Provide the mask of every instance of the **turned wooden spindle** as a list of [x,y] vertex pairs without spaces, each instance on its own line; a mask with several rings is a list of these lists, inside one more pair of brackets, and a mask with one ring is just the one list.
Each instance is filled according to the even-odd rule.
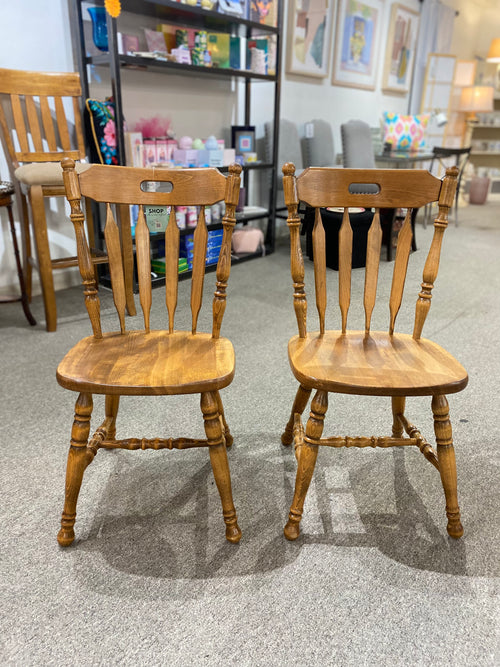
[[315,217],[312,235],[314,266],[316,304],[319,317],[320,327],[320,333],[324,335],[325,327],[325,314],[327,302],[326,283],[326,255],[325,232],[321,216],[320,210],[317,206],[315,210]]
[[367,246],[365,275],[364,294],[365,326],[365,332],[369,333],[370,329],[372,312],[375,306],[378,277],[382,239],[382,230],[380,222],[380,213],[377,207],[367,237]]
[[404,429],[403,424],[398,415],[404,416],[405,404],[405,397],[399,396],[395,396],[391,398],[392,404],[393,423],[392,428],[392,436],[395,438],[401,438],[403,434]]
[[457,476],[455,454],[453,445],[452,430],[449,414],[448,402],[445,395],[438,395],[432,397],[432,410],[434,418],[434,427],[436,439],[440,474],[446,500],[446,513],[448,520],[447,531],[450,536],[456,539],[460,538],[464,531],[460,519],[460,513],[457,495]]
[[194,243],[191,291],[192,334],[196,333],[198,318],[202,303],[203,289],[205,273],[205,261],[207,249],[208,233],[205,217],[205,209],[202,205],[200,212],[197,225],[194,232],[193,239]]
[[216,273],[216,290],[214,294],[213,305],[213,321],[212,334],[213,338],[219,338],[222,321],[226,305],[226,295],[227,283],[229,278],[231,265],[231,242],[233,229],[236,223],[235,212],[239,197],[240,191],[240,177],[242,169],[241,165],[233,164],[229,168],[229,175],[226,182],[226,208],[222,223],[223,225],[223,236],[219,258]]
[[394,332],[396,318],[401,305],[406,277],[413,233],[412,234],[411,219],[412,209],[408,208],[403,224],[398,236],[396,252],[396,256],[394,264],[393,275],[389,304],[390,312],[390,320],[389,333],[391,336]]
[[313,398],[310,415],[306,427],[306,431],[303,446],[297,445],[300,450],[297,456],[298,462],[294,495],[287,524],[284,529],[285,537],[289,540],[296,540],[300,533],[300,522],[302,517],[305,498],[310,484],[316,462],[318,451],[318,445],[309,443],[307,438],[320,439],[323,431],[325,415],[328,407],[328,393],[319,389]]
[[126,300],[124,274],[122,258],[122,251],[119,230],[109,202],[106,207],[107,210],[104,234],[109,261],[109,267],[111,279],[114,303],[118,314],[121,333],[125,333],[125,316]]
[[74,226],[77,249],[79,269],[84,289],[85,302],[95,338],[102,338],[100,315],[100,305],[92,260],[84,227],[84,215],[81,209],[81,194],[77,175],[75,171],[75,162],[70,158],[64,158],[61,162],[63,170],[63,178],[67,197],[71,209],[70,218]]
[[302,414],[306,407],[312,390],[303,386],[299,385],[292,408],[289,420],[281,437],[281,441],[283,445],[288,446],[292,443],[295,419],[296,414],[302,415]]
[[92,396],[82,392],[76,401],[74,422],[72,428],[70,449],[68,455],[66,474],[65,499],[61,522],[61,528],[57,537],[58,543],[65,548],[74,541],[74,527],[76,516],[76,507],[79,493],[85,469],[94,458],[94,451],[87,447],[90,429],[90,421],[93,407]]
[[294,306],[299,332],[299,336],[303,339],[306,335],[307,305],[304,278],[305,275],[303,257],[300,242],[300,230],[301,220],[298,214],[298,198],[295,180],[295,166],[291,163],[287,163],[282,167],[283,177],[283,185],[288,212],[287,224],[290,232],[291,252],[291,272],[294,290]]
[[174,322],[178,296],[178,262],[180,243],[180,232],[177,224],[175,208],[172,207],[165,233],[165,300],[168,313],[169,333],[174,332]]
[[423,281],[416,305],[415,318],[413,336],[417,341],[421,336],[422,330],[431,305],[432,292],[438,272],[439,266],[442,242],[445,231],[448,225],[448,217],[449,211],[453,203],[457,185],[458,171],[457,167],[453,167],[446,170],[446,175],[444,179],[438,203],[438,214],[434,222],[434,234],[425,265],[423,273]]
[[342,333],[346,333],[347,323],[347,317],[350,304],[351,292],[352,253],[352,244],[353,234],[348,210],[345,206],[339,235],[339,304],[341,312],[342,324]]
[[201,408],[203,415],[206,435],[208,442],[210,458],[215,481],[221,498],[224,521],[226,525],[226,538],[229,542],[236,543],[241,539],[241,531],[238,525],[236,513],[233,502],[229,467],[222,429],[215,392],[203,392],[201,396]]

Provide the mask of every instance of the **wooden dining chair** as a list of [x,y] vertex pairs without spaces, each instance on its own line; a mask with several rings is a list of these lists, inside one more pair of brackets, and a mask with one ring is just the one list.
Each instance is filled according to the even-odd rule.
[[[51,197],[63,197],[65,193],[62,179],[61,159],[66,156],[75,160],[84,160],[86,155],[82,129],[80,103],[82,93],[79,73],[36,72],[0,69],[0,133],[8,161],[11,178],[17,187],[22,217],[23,264],[27,293],[31,299],[32,265],[38,268],[44,305],[47,331],[55,331],[57,326],[57,313],[53,274],[53,270],[66,268],[78,265],[77,256],[52,258],[45,212],[45,199]],[[124,259],[127,310],[131,315],[135,314],[133,291],[133,261],[132,240],[129,221],[125,217],[122,228],[122,244]],[[93,265],[108,263],[106,252],[95,249],[94,228],[90,208],[87,213],[88,233],[91,250],[91,260]],[[29,220],[30,209],[36,258],[32,257]],[[77,162],[76,171],[82,171],[89,167],[83,162]],[[69,109],[74,117],[71,123],[67,115]]]
[[[458,168],[457,187],[455,196],[454,209],[455,226],[458,226],[458,215],[459,199],[461,191],[462,177],[470,156],[471,150],[471,146],[467,147],[453,148],[438,146],[434,146],[432,150],[433,156],[429,168],[430,173],[439,175],[439,168],[441,175],[445,171],[447,167],[454,165]],[[425,209],[423,220],[423,227],[425,228],[430,220],[432,212],[430,204]]]
[[[221,497],[227,540],[236,544],[241,536],[233,503],[226,447],[233,443],[224,415],[219,391],[231,383],[234,373],[234,352],[230,340],[219,336],[226,303],[226,289],[231,265],[231,240],[239,194],[241,166],[231,165],[227,178],[214,168],[173,170],[165,169],[141,169],[115,166],[93,165],[85,172],[77,174],[74,161],[67,158],[62,161],[65,187],[76,235],[80,270],[84,287],[85,301],[92,325],[93,335],[82,339],[66,355],[56,371],[59,385],[78,393],[66,475],[66,495],[58,540],[61,547],[73,543],[77,500],[84,471],[100,448],[147,449],[208,447],[215,480]],[[168,313],[168,329],[155,331],[149,327],[152,298],[150,242],[144,209],[147,205],[156,207],[188,205],[201,207],[195,232],[191,292],[192,327],[190,331],[174,330],[174,319],[177,303],[180,235],[173,207],[165,233],[166,308]],[[120,395],[152,396],[200,394],[206,439],[138,438],[116,439],[116,422]],[[104,233],[108,250],[113,296],[119,322],[119,330],[103,333],[99,313],[99,298],[95,287],[89,249],[83,227],[82,196],[106,204],[107,215]],[[119,206],[139,204],[139,214],[135,237],[140,300],[144,326],[139,330],[127,330],[125,326],[125,293],[121,250],[114,209]],[[197,323],[202,301],[208,233],[205,221],[205,207],[225,199],[226,210],[223,220],[223,240],[217,266],[211,333],[199,333]],[[105,419],[89,439],[93,394],[105,394]],[[148,191],[148,183],[158,183],[168,192]]]
[[[431,304],[431,297],[438,270],[441,246],[455,192],[458,169],[449,168],[443,181],[422,170],[378,170],[311,168],[295,178],[293,164],[288,163],[283,166],[285,199],[288,209],[288,222],[291,238],[291,270],[294,286],[294,304],[299,333],[289,341],[288,350],[290,365],[299,385],[289,421],[282,436],[282,443],[289,446],[294,439],[298,467],[293,500],[284,533],[289,540],[297,539],[305,498],[313,474],[319,447],[368,447],[417,446],[426,458],[439,470],[446,500],[447,528],[449,535],[457,539],[463,534],[457,497],[457,478],[451,426],[446,395],[464,389],[468,380],[466,371],[447,351],[435,343],[422,337],[422,329]],[[392,437],[321,437],[330,393],[392,397]],[[439,211],[434,223],[434,234],[423,272],[423,281],[417,299],[413,334],[395,333],[396,318],[401,305],[411,246],[411,211],[431,201],[438,201]],[[383,207],[407,207],[406,217],[399,235],[389,300],[389,331],[371,331],[371,319],[376,297],[382,232],[379,211]],[[376,208],[368,236],[363,302],[365,316],[364,329],[348,330],[347,321],[351,298],[351,269],[352,233],[348,207]],[[340,321],[335,330],[327,330],[325,321],[327,298],[325,268],[325,232],[321,216],[321,207],[338,206],[345,209],[339,235],[339,295]],[[313,234],[316,305],[319,317],[319,331],[306,332],[307,305],[304,281],[304,266],[299,240],[300,217],[297,212],[300,201],[316,208]],[[405,397],[431,395],[437,453],[405,414]],[[300,420],[313,388],[315,393],[305,431]]]

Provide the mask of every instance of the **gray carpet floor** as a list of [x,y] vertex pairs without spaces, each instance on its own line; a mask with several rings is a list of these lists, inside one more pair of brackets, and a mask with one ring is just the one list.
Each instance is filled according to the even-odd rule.
[[[58,548],[56,537],[63,499],[65,466],[76,395],[57,386],[54,369],[67,350],[90,330],[80,287],[58,292],[59,331],[46,334],[40,297],[32,303],[38,326],[29,328],[18,303],[0,307],[2,398],[0,406],[0,484],[1,547],[0,662],[6,665],[499,665],[499,512],[499,295],[500,203],[460,209],[460,225],[446,231],[440,270],[424,335],[447,347],[471,373],[468,388],[449,398],[457,458],[460,502],[466,535],[459,542],[447,538],[443,493],[437,471],[415,450],[321,450],[306,504],[302,536],[292,544],[281,533],[292,497],[296,465],[292,449],[282,447],[279,439],[298,385],[287,366],[287,339],[296,333],[287,243],[282,239],[273,255],[233,267],[223,333],[234,342],[237,361],[236,379],[221,395],[235,442],[229,455],[235,503],[244,537],[237,547],[226,542],[218,497],[206,450],[151,452],[101,451],[86,472],[79,501],[75,543],[68,549]],[[198,397],[133,398],[122,399],[117,436],[204,436]],[[391,426],[390,399],[331,396],[324,435],[389,435]],[[410,332],[425,253],[433,231],[417,225],[418,251],[411,255],[406,292],[396,329]],[[392,263],[381,262],[374,328],[387,328]],[[433,438],[430,398],[418,398],[407,401],[407,414],[429,440]],[[188,325],[188,281],[181,282],[177,328]],[[104,325],[118,326],[109,291],[101,290]],[[154,290],[154,327],[165,325],[164,291]],[[362,328],[362,305],[352,303],[349,327]],[[353,271],[353,301],[361,294],[365,271]],[[333,296],[328,308],[330,328],[337,328],[340,316]],[[316,328],[314,297],[310,298],[309,329]],[[95,426],[102,417],[103,400],[95,398]],[[206,296],[212,293],[214,274],[207,275]],[[312,295],[311,262],[307,261],[308,292]],[[208,299],[202,321],[209,322],[211,305]],[[328,281],[335,285],[338,273],[329,270]]]

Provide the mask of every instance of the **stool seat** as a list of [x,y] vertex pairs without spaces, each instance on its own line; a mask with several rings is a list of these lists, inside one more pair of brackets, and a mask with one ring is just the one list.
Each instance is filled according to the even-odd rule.
[[13,195],[15,191],[14,187],[12,183],[7,181],[0,181],[0,197],[8,196]]

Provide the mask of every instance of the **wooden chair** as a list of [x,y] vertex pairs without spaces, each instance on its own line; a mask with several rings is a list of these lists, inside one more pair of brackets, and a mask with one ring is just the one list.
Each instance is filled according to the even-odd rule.
[[[299,333],[289,341],[288,350],[291,368],[300,385],[282,439],[283,444],[288,445],[294,440],[298,467],[293,500],[284,533],[289,540],[297,539],[305,498],[313,473],[319,446],[338,447],[385,447],[415,445],[439,471],[445,494],[449,534],[456,539],[463,534],[458,503],[455,457],[446,395],[464,389],[468,380],[466,371],[451,355],[438,345],[420,336],[430,306],[433,286],[437,276],[442,238],[448,223],[448,212],[453,203],[458,169],[448,168],[443,182],[423,170],[378,170],[310,168],[296,179],[292,163],[283,166],[285,196],[291,240],[291,270],[294,286],[294,304]],[[390,396],[392,400],[392,437],[321,437],[329,392],[373,396]],[[395,333],[395,322],[401,304],[411,245],[411,209],[438,200],[439,212],[434,224],[434,234],[423,272],[423,281],[417,300],[413,335]],[[409,207],[399,235],[389,301],[389,332],[371,331],[370,326],[376,295],[382,233],[379,211],[383,207]],[[376,208],[368,236],[364,296],[365,330],[347,330],[347,319],[351,295],[351,260],[352,238],[348,207]],[[325,324],[326,303],[325,234],[319,208],[329,206],[344,207],[343,221],[339,233],[339,302],[342,324],[338,330],[327,330]],[[316,301],[320,330],[309,334],[306,330],[307,305],[304,285],[304,267],[299,241],[300,219],[296,211],[301,200],[316,209],[313,235]],[[431,395],[437,453],[405,415],[405,397]],[[313,388],[315,393],[304,434],[301,418]],[[368,195],[359,191],[365,186],[376,184],[377,194],[367,186]]]
[[[432,150],[433,156],[429,169],[430,173],[434,173],[436,166],[440,167],[442,173],[450,166],[454,164],[458,169],[457,187],[455,197],[454,208],[455,226],[458,226],[458,213],[459,199],[461,190],[462,178],[463,173],[469,159],[471,147],[451,148],[438,146],[434,146]],[[426,228],[432,214],[431,205],[427,205],[425,209],[423,221],[423,227]]]
[[[23,264],[25,275],[27,293],[31,298],[32,266],[38,267],[44,304],[47,331],[55,331],[57,326],[57,314],[53,275],[53,270],[77,266],[77,257],[52,258],[49,244],[47,224],[45,213],[45,198],[65,196],[60,162],[64,155],[78,161],[85,159],[85,149],[81,123],[80,99],[82,93],[79,74],[75,73],[48,73],[0,69],[0,126],[2,142],[9,160],[9,170],[20,198],[22,217]],[[133,255],[129,221],[124,219],[122,238],[126,285],[127,311],[131,314],[135,314],[133,294]],[[93,264],[107,263],[107,253],[93,249],[95,245],[93,222],[88,210],[88,232]],[[37,261],[31,257],[31,247],[29,225],[29,209],[30,207]],[[74,129],[66,116],[65,104],[72,109],[74,117]],[[88,164],[77,163],[77,171],[88,169]]]
[[0,181],[0,207],[5,207],[7,210],[11,235],[13,244],[16,265],[20,289],[20,296],[0,296],[0,303],[6,303],[20,301],[26,318],[31,326],[36,325],[36,321],[31,312],[29,305],[29,301],[25,286],[24,275],[22,268],[13,216],[12,207],[13,202],[12,197],[15,191],[13,184],[6,181]]
[[[221,497],[227,540],[237,543],[241,536],[233,503],[226,447],[233,443],[225,418],[219,391],[231,383],[234,373],[234,350],[229,340],[219,336],[226,303],[226,288],[230,271],[232,230],[235,224],[235,210],[239,195],[241,166],[232,165],[227,178],[214,168],[181,170],[149,169],[94,165],[78,176],[73,160],[67,158],[62,161],[66,191],[76,235],[80,270],[84,287],[85,300],[94,335],[82,339],[67,353],[57,369],[57,381],[67,389],[78,392],[66,476],[66,494],[58,541],[61,546],[68,546],[73,542],[77,499],[84,471],[100,448],[145,449],[208,447],[215,480]],[[144,205],[163,206],[192,205],[202,207],[195,232],[191,295],[192,329],[188,331],[174,331],[174,317],[177,303],[179,232],[173,208],[165,234],[166,270],[166,305],[168,313],[168,330],[150,330],[150,313],[152,302],[150,248],[149,232],[144,215]],[[114,436],[120,395],[154,396],[201,393],[201,406],[207,439],[130,438],[118,440]],[[99,312],[99,300],[95,286],[89,249],[83,227],[82,196],[107,204],[105,235],[108,251],[114,302],[118,314],[120,331],[102,333]],[[140,205],[135,237],[140,299],[145,329],[126,331],[125,326],[125,293],[119,233],[112,206]],[[208,235],[203,208],[224,199],[226,204],[222,245],[217,267],[211,334],[197,332],[197,322],[202,300]],[[93,394],[105,394],[105,419],[89,440]],[[163,182],[171,192],[151,192],[140,189],[143,182]]]

